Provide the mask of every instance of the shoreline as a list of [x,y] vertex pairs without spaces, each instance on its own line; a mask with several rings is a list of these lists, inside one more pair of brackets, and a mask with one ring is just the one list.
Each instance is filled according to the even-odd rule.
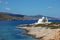
[[[30,31],[29,30],[23,29],[21,30],[25,30],[26,31],[22,34],[25,35],[30,36],[35,39],[39,39],[38,40],[41,38],[36,38],[35,35],[30,34],[26,34]],[[18,27],[17,29],[21,29],[21,28]]]
[[[46,28],[42,28],[42,27],[17,27],[17,29],[22,29],[22,30],[25,30],[27,32],[23,33],[24,35],[32,36],[34,38],[39,40],[49,40],[49,39],[54,39],[54,36],[55,34],[54,33],[59,30],[60,31],[60,29],[46,29]],[[35,32],[33,32],[35,30]],[[41,32],[40,31],[41,30]],[[42,31],[42,30],[44,30]],[[42,28],[42,29],[41,28]],[[39,29],[39,30],[38,30]],[[43,31],[44,31],[44,32]],[[47,32],[46,32],[47,31]],[[42,33],[41,33],[42,32]],[[49,37],[49,38],[48,37]]]
[[[21,30],[25,30],[26,31],[22,34],[25,35],[30,36],[35,39],[39,39],[34,37],[36,36],[29,34],[27,34],[29,31],[25,29],[23,29]],[[17,29],[21,29],[21,28],[18,27]]]

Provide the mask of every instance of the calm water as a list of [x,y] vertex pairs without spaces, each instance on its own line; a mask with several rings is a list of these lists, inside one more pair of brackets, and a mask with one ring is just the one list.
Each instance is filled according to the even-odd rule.
[[[30,36],[24,35],[22,34],[26,31],[24,30],[20,30],[16,29],[17,26],[21,24],[30,24],[36,22],[37,22],[37,20],[33,21],[34,20],[31,20],[27,21],[0,21],[0,40],[37,40],[33,38]],[[56,21],[57,20],[52,20],[52,22],[60,22],[60,20]],[[50,21],[51,21],[51,20],[50,19]]]

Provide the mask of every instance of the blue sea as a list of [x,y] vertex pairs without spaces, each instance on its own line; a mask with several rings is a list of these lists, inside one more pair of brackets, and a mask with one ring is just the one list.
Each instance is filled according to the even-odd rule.
[[[24,20],[16,21],[18,20],[14,21],[0,21],[0,40],[38,40],[33,38],[33,37],[26,35],[22,34],[26,31],[25,30],[21,30],[20,28],[20,30],[16,29],[17,26],[23,24],[31,24],[37,22],[37,20],[28,20],[22,21]],[[50,20],[48,21],[55,22],[60,22],[60,20]]]

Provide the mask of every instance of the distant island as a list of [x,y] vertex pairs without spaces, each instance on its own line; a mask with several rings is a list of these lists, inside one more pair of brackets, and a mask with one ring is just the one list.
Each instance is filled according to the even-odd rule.
[[[43,15],[39,15],[31,16],[18,14],[14,14],[5,12],[0,12],[0,20],[37,20],[42,17],[43,17],[43,16]],[[60,20],[59,18],[50,17],[46,16],[44,16],[45,17],[46,17],[50,20]]]

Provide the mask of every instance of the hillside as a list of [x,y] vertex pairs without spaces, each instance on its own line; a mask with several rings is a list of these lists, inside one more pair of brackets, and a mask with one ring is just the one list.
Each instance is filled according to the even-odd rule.
[[[30,16],[18,14],[14,14],[5,12],[0,12],[0,20],[36,20],[42,17],[44,16],[42,15],[40,15]],[[51,20],[58,20],[60,19],[56,18],[45,16],[46,17]]]
[[12,14],[1,12],[0,13],[0,20],[23,20],[23,15],[20,15]]

